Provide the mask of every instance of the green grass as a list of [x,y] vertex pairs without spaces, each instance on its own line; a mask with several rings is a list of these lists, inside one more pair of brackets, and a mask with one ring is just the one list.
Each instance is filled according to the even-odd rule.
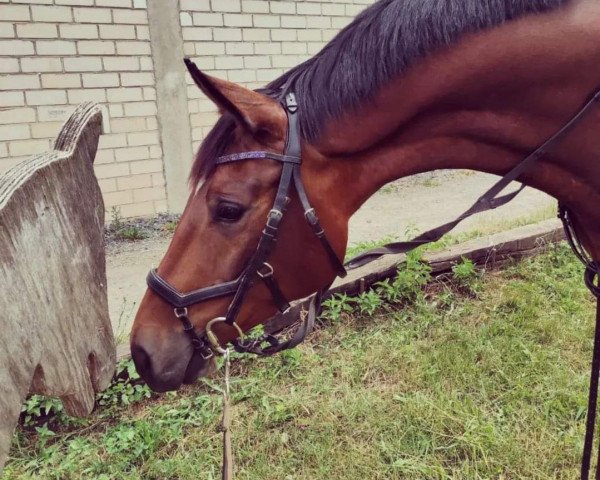
[[[582,268],[563,244],[539,256],[481,276],[466,263],[455,267],[455,274],[420,288],[407,288],[411,278],[421,285],[427,272],[414,261],[401,272],[395,290],[381,286],[374,291],[381,297],[387,291],[395,303],[382,303],[366,297],[361,300],[342,300],[354,310],[376,308],[371,316],[341,310],[298,349],[268,359],[236,358],[233,370],[233,441],[237,479],[576,479],[584,429],[587,382],[593,332],[593,302],[581,279]],[[220,479],[221,437],[218,428],[221,411],[218,390],[222,381],[220,375],[178,392],[139,400],[131,405],[106,407],[82,423],[35,430],[18,431],[3,478]]]
[[557,217],[558,208],[556,202],[552,200],[552,202],[540,207],[537,209],[519,217],[503,220],[487,220],[483,219],[477,222],[475,229],[481,235],[488,235],[539,222]]

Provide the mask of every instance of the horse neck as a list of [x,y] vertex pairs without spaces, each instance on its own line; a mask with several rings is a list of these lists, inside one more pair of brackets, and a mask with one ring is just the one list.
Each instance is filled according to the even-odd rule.
[[[503,175],[565,124],[600,85],[600,3],[576,0],[565,10],[542,15],[526,17],[491,30],[468,36],[448,50],[434,54],[388,84],[368,104],[329,123],[315,149],[328,160],[326,172],[319,166],[319,184],[328,191],[324,195],[336,199],[340,214],[349,217],[367,199],[385,183],[412,174],[440,169],[469,169]],[[600,139],[597,134],[600,117],[600,105],[559,145],[522,176],[523,182],[552,195],[572,210],[579,228],[594,256],[600,259],[600,240]]]

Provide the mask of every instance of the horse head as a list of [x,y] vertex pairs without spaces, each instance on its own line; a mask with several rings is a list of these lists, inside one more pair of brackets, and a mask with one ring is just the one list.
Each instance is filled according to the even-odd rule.
[[[191,176],[192,191],[166,254],[153,276],[156,287],[147,291],[136,315],[131,336],[131,352],[139,373],[152,388],[158,391],[175,389],[207,372],[210,363],[208,349],[194,349],[189,337],[199,337],[212,319],[232,316],[230,305],[245,276],[245,289],[230,326],[221,321],[213,328],[219,345],[223,345],[269,318],[276,312],[282,297],[286,300],[300,298],[316,291],[332,281],[343,257],[347,238],[347,224],[349,216],[333,205],[325,207],[332,182],[320,174],[326,160],[307,144],[301,146],[302,167],[300,185],[306,184],[306,197],[321,215],[320,222],[327,234],[330,252],[325,249],[305,216],[304,205],[290,182],[281,207],[273,211],[276,194],[282,195],[281,181],[286,167],[300,175],[300,166],[273,160],[280,157],[291,140],[285,105],[270,96],[203,74],[188,63],[197,85],[219,108],[221,117],[200,148]],[[264,243],[266,218],[280,215],[276,240],[256,267],[248,264],[256,257],[257,246]],[[178,292],[199,291],[208,293],[200,302],[177,304]],[[274,294],[272,286],[258,280],[265,275],[274,278],[279,293]],[[248,159],[236,153],[251,152]],[[156,289],[167,292],[158,295]]]

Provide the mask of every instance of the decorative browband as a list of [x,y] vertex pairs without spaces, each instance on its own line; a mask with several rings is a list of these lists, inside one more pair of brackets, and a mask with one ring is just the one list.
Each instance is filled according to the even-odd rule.
[[215,164],[221,164],[230,163],[242,160],[257,159],[270,159],[286,163],[301,164],[301,158],[290,155],[285,155],[264,151],[251,151],[249,152],[234,153],[218,157]]

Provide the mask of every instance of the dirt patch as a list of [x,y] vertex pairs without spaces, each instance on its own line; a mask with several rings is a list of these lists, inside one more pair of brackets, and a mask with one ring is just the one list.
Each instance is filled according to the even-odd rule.
[[[458,171],[440,171],[413,176],[388,184],[372,197],[350,220],[350,244],[379,240],[384,237],[401,239],[454,219],[473,203],[498,177],[481,173]],[[122,226],[134,226],[147,237],[133,242],[120,240],[114,231],[107,236],[107,263],[109,306],[115,332],[120,341],[126,341],[138,304],[145,291],[145,277],[149,269],[156,266],[166,251],[176,219],[174,215],[165,215],[152,219],[137,219],[131,222],[122,221]],[[457,231],[479,230],[485,233],[491,227],[511,228],[518,219],[523,223],[530,223],[550,217],[557,202],[542,192],[527,187],[511,204],[468,220],[458,227]]]

